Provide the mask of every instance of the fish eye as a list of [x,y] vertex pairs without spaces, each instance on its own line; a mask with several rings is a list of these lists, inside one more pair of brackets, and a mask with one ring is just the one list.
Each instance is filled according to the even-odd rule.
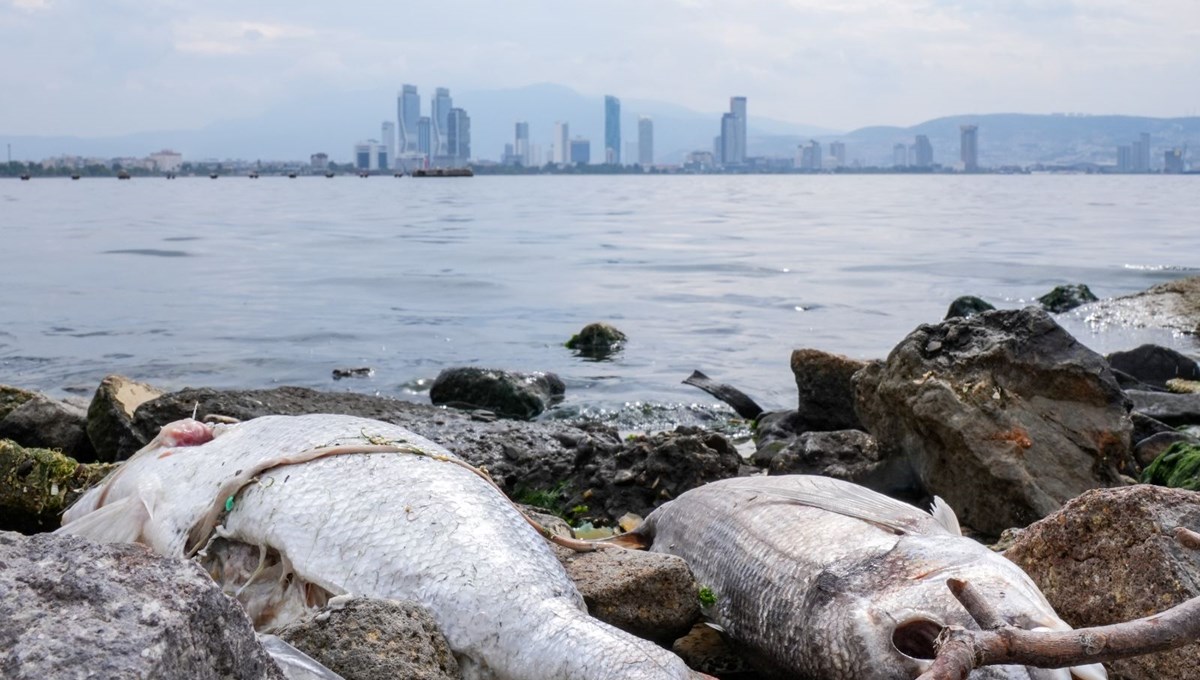
[[936,657],[934,643],[943,628],[942,624],[932,620],[918,618],[909,620],[897,626],[892,635],[892,642],[897,651],[911,658],[922,660],[932,660]]

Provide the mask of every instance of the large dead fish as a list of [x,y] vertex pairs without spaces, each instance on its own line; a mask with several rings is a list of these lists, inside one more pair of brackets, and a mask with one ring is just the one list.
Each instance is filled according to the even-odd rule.
[[[944,625],[979,628],[945,585],[950,576],[967,580],[982,591],[1010,623],[1026,629],[1069,630],[1031,580],[1018,566],[962,535],[952,510],[938,499],[932,515],[859,486],[826,477],[797,476],[738,478],[715,482],[687,492],[652,512],[622,543],[649,542],[651,550],[677,555],[687,560],[701,586],[712,590],[705,614],[774,676],[815,680],[912,680],[931,665],[934,639]],[[1012,666],[983,668],[970,674],[973,680],[985,678],[1101,680],[1107,676],[1100,665],[1051,670]]]
[[192,420],[174,423],[65,513],[63,531],[103,541],[138,541],[165,555],[182,557],[197,553],[215,578],[239,598],[260,627],[280,625],[335,596],[346,594],[419,601],[430,610],[462,664],[464,677],[521,680],[584,678],[675,680],[700,677],[669,651],[589,617],[582,598],[544,540],[494,486],[463,466],[445,449],[396,425],[347,416],[316,415],[296,417],[265,417],[230,426],[212,427]]

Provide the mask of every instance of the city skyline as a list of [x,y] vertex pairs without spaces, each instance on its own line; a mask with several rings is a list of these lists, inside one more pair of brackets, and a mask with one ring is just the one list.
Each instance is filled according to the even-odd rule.
[[[844,131],[877,124],[908,125],[955,112],[999,111],[1119,113],[1174,118],[1200,112],[1200,93],[1176,85],[1200,78],[1200,16],[1191,0],[1151,0],[1147,2],[1044,0],[1016,3],[856,0],[833,4],[804,0],[728,4],[696,0],[674,0],[649,6],[627,0],[563,10],[553,3],[517,0],[509,6],[464,1],[403,7],[376,2],[367,13],[267,0],[250,6],[225,0],[208,3],[92,3],[79,0],[0,0],[0,59],[21,66],[0,71],[0,91],[22,104],[0,110],[0,134],[104,136],[154,129],[192,129],[253,115],[316,90],[388,88],[397,73],[423,71],[430,81],[450,83],[463,90],[517,87],[535,83],[567,82],[590,96],[619,91],[623,99],[658,98],[697,110],[712,110],[719,93],[738,92],[754,100],[756,115]],[[529,17],[543,38],[518,44],[496,29],[515,16]],[[602,36],[621,34],[623,46],[615,51]],[[395,31],[396,26],[422,26],[420,31]],[[30,59],[29,55],[50,53],[55,59]]]

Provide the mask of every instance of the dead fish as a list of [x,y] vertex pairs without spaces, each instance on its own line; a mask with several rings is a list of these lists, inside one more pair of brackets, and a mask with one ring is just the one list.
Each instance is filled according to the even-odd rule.
[[589,617],[581,597],[546,542],[493,485],[459,464],[449,451],[398,426],[350,416],[265,417],[230,426],[184,421],[174,423],[65,513],[62,531],[100,540],[142,542],[163,555],[182,557],[196,553],[215,578],[236,595],[261,628],[275,627],[344,594],[419,601],[430,610],[462,665],[464,677],[518,680],[587,678],[702,679],[669,651]]
[[[688,562],[702,588],[706,616],[773,676],[817,680],[911,680],[932,665],[934,639],[945,624],[979,629],[945,584],[949,577],[965,579],[981,590],[1011,624],[1027,629],[1069,630],[1030,578],[1013,563],[961,534],[954,512],[938,498],[931,515],[860,486],[830,478],[798,475],[728,479],[691,490],[655,510],[623,543],[649,542],[651,550],[680,556]],[[1048,670],[1013,666],[989,667],[973,671],[971,678],[1103,680],[1107,676],[1099,664],[1068,669]]]

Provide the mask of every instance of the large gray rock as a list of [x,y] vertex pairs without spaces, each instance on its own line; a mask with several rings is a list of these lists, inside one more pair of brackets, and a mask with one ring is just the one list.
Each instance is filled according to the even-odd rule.
[[806,432],[785,443],[776,450],[760,448],[750,459],[754,464],[767,470],[768,475],[808,474],[832,477],[864,486],[889,495],[910,499],[920,487],[907,460],[887,457],[870,434],[857,430],[841,430],[830,432]]
[[965,525],[992,537],[1012,526],[1023,526],[1056,510],[1062,503],[1088,489],[1121,484],[1120,470],[1129,465],[1131,424],[1123,395],[1104,359],[1076,341],[1044,311],[1028,308],[1021,310],[1000,310],[919,327],[894,349],[886,361],[870,365],[855,376],[858,414],[883,447],[907,455],[927,492],[942,496],[957,511]]
[[[1158,613],[1200,594],[1200,551],[1184,549],[1172,535],[1173,528],[1181,526],[1200,531],[1200,493],[1138,484],[1130,487],[1089,491],[1063,506],[1059,511],[1020,532],[1005,555],[1024,569],[1038,585],[1061,617],[1076,627],[1113,624]],[[1200,645],[1194,644],[1177,650],[1112,662],[1110,678],[1133,680],[1200,680]]]
[[1200,276],[1166,282],[1138,293],[1093,303],[1085,307],[1089,321],[1101,326],[1151,327],[1164,328],[1194,334],[1200,334]]
[[1126,393],[1132,402],[1134,411],[1172,426],[1200,424],[1200,394],[1191,393],[1181,394],[1135,390],[1127,390]]
[[1167,381],[1176,378],[1188,380],[1200,380],[1200,367],[1194,359],[1170,348],[1149,344],[1144,344],[1132,350],[1113,352],[1106,357],[1113,369],[1120,371],[1145,384],[1162,389],[1167,389]]
[[430,399],[433,404],[452,406],[458,408],[487,410],[503,417],[527,420],[536,417],[561,398],[565,391],[565,385],[557,375],[545,372],[523,373],[468,367],[458,367],[442,370],[430,388]]
[[214,581],[195,562],[157,557],[141,546],[130,544],[97,544],[68,535],[44,534],[30,537],[0,532],[0,662],[0,676],[13,679],[76,678],[184,678],[223,680],[284,680],[282,675],[257,640],[248,618],[235,601],[222,593]]
[[0,385],[0,419],[5,418],[10,412],[24,403],[38,396],[36,392],[31,391],[16,387],[5,385]]
[[798,412],[806,430],[827,431],[850,429],[864,429],[855,409],[854,390],[852,382],[853,375],[865,366],[865,362],[813,349],[799,349],[792,352],[790,363],[799,394]]
[[133,426],[133,415],[140,405],[161,395],[160,391],[150,386],[119,375],[110,375],[103,379],[94,395],[87,412],[87,432],[96,453],[97,461],[114,462],[126,459],[149,441]]
[[556,545],[556,552],[568,575],[579,589],[592,616],[635,635],[667,644],[688,631],[701,615],[697,585],[687,563],[673,555],[618,549],[606,549],[582,554]]
[[456,680],[461,677],[458,664],[435,621],[425,608],[417,603],[355,598],[338,607],[324,610],[312,617],[288,625],[277,631],[277,635],[347,680],[383,680],[387,679],[424,680]]
[[53,450],[22,447],[11,441],[0,439],[0,531],[17,531],[24,533],[52,531],[60,526],[62,513],[86,490],[97,483],[116,466],[109,464],[82,464]]
[[95,462],[96,455],[87,433],[87,409],[67,402],[55,400],[42,395],[36,395],[15,408],[0,420],[0,439],[10,439],[24,446],[59,450],[81,462]]

